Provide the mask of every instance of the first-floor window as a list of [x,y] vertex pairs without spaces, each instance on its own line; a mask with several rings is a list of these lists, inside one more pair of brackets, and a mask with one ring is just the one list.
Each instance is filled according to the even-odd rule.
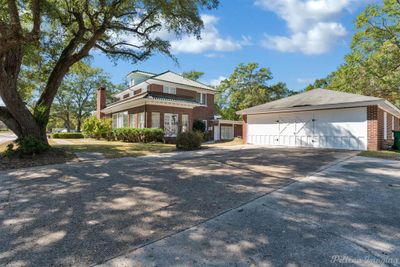
[[112,115],[112,124],[113,128],[119,128],[128,127],[128,112],[119,112],[121,113],[116,113]]
[[138,128],[145,128],[145,113],[143,112],[141,113],[139,113],[138,116],[139,117],[138,120]]
[[182,117],[182,132],[186,132],[189,131],[189,115],[187,114],[183,114]]
[[160,113],[158,112],[152,112],[151,115],[152,124],[151,127],[154,128],[160,128]]
[[165,113],[164,116],[164,128],[165,136],[169,137],[173,137],[177,136],[178,132],[178,114]]
[[130,119],[130,128],[136,128],[137,126],[137,114],[131,114],[129,115]]

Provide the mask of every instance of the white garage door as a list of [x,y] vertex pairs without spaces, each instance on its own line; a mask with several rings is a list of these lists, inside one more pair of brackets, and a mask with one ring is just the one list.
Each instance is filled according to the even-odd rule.
[[229,140],[234,138],[234,130],[232,126],[221,126],[221,140]]
[[335,148],[344,149],[367,150],[367,115],[366,108],[352,108],[350,109],[345,109],[284,113],[252,115],[248,115],[248,131],[247,142],[251,144],[268,145],[299,146],[322,148]]

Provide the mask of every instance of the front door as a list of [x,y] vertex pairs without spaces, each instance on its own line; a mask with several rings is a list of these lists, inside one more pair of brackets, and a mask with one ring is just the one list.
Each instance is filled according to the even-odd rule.
[[178,133],[178,114],[165,113],[164,116],[164,128],[165,136],[168,137],[176,137]]

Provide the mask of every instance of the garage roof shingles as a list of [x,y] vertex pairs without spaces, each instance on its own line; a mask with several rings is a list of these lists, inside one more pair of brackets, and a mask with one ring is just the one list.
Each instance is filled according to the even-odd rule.
[[336,91],[325,89],[313,89],[313,90],[298,94],[285,98],[270,102],[243,110],[238,112],[238,114],[250,114],[263,113],[283,111],[300,110],[318,108],[325,106],[339,105],[344,104],[372,102],[377,101],[382,101],[383,99],[375,97],[354,94]]

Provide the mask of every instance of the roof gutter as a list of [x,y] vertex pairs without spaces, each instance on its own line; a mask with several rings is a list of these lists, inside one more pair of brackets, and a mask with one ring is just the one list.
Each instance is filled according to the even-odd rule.
[[262,111],[247,111],[246,109],[241,111],[236,112],[236,114],[241,115],[254,115],[258,114],[279,113],[290,112],[309,111],[316,110],[335,109],[344,108],[363,107],[368,106],[377,105],[381,106],[385,101],[389,103],[393,107],[400,113],[400,110],[399,110],[393,105],[389,102],[385,100],[381,99],[383,100],[376,100],[359,102],[343,103],[314,106],[294,107],[283,108],[277,109],[273,109]]

